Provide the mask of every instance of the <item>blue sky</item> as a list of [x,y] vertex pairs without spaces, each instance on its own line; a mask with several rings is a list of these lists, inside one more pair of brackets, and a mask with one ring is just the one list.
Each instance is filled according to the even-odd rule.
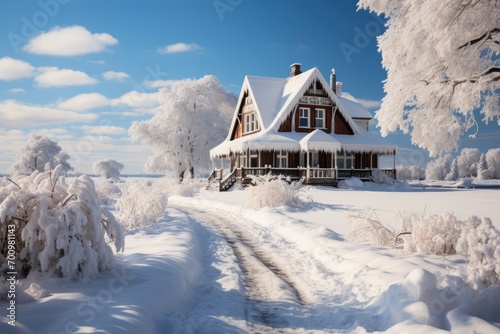
[[[130,143],[127,131],[131,122],[150,118],[158,104],[159,90],[176,80],[201,77],[207,74],[214,74],[228,90],[238,93],[246,74],[276,77],[288,77],[290,63],[301,62],[304,70],[317,66],[327,79],[333,66],[338,80],[344,82],[344,89],[365,103],[373,113],[383,96],[383,81],[387,75],[381,66],[381,57],[377,50],[375,36],[383,32],[383,20],[365,11],[356,12],[356,1],[313,0],[309,1],[285,0],[132,1],[56,0],[25,1],[3,0],[0,4],[0,151],[0,173],[5,172],[13,161],[16,148],[23,144],[29,134],[33,132],[53,137],[72,156],[71,163],[79,172],[89,173],[94,162],[109,157],[125,164],[124,173],[141,173],[143,164],[152,151],[147,147]],[[407,164],[424,164],[427,160],[427,153],[411,145],[409,135],[395,134],[388,138],[400,146],[399,162]],[[482,151],[499,146],[498,125],[482,128],[476,140],[464,139],[462,147],[479,147]]]

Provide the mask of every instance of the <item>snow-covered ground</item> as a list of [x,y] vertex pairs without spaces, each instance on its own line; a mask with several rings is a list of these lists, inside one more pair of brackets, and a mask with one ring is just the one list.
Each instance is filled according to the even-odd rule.
[[428,256],[404,253],[399,250],[351,243],[343,241],[349,230],[347,216],[372,209],[382,222],[396,227],[400,211],[410,210],[421,213],[436,214],[452,212],[459,218],[474,215],[491,218],[496,227],[500,229],[500,189],[454,189],[369,186],[354,189],[341,189],[322,187],[304,187],[303,197],[310,199],[303,208],[265,208],[257,211],[242,208],[249,190],[235,189],[222,193],[203,190],[192,197],[170,196],[166,216],[149,228],[132,231],[126,237],[125,252],[117,255],[117,265],[112,272],[101,273],[95,280],[77,282],[58,278],[48,278],[33,274],[17,284],[16,327],[9,326],[5,302],[0,302],[0,333],[243,333],[250,332],[289,333],[357,333],[376,332],[399,333],[500,333],[500,286],[494,285],[476,292],[460,279],[467,267],[463,256]]

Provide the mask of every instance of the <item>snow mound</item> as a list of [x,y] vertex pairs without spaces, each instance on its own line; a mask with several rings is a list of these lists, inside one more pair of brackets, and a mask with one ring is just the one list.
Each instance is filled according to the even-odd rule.
[[351,177],[351,178],[339,181],[338,186],[338,188],[345,189],[359,189],[364,187],[364,183],[360,179],[355,177]]

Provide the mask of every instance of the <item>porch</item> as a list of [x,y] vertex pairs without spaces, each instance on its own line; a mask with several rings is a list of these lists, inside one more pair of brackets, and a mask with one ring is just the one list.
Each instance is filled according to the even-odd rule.
[[[220,192],[229,189],[234,183],[249,184],[251,180],[251,176],[263,176],[268,175],[281,176],[293,181],[303,180],[304,184],[314,185],[337,186],[339,180],[355,177],[365,181],[371,180],[372,172],[373,169],[368,168],[362,169],[356,169],[352,168],[348,169],[308,167],[286,168],[278,168],[268,166],[264,167],[242,167],[236,168],[231,172],[224,174],[224,169],[214,169],[208,179],[209,183],[218,183]],[[395,169],[381,169],[386,175],[392,178],[396,178],[396,173]]]

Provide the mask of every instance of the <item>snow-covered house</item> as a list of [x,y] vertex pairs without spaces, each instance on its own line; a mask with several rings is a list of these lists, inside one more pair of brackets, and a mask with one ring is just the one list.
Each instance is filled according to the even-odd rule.
[[[351,95],[342,91],[342,84],[336,81],[336,76],[333,69],[328,83],[316,67],[305,72],[301,72],[299,63],[291,64],[290,78],[275,78],[251,76],[245,77],[233,118],[226,140],[210,151],[214,169],[210,178],[223,180],[223,188],[235,181],[245,179],[248,175],[279,174],[295,178],[304,178],[305,183],[314,184],[336,185],[338,180],[353,176],[365,179],[370,177],[372,169],[379,167],[379,156],[384,155],[395,156],[397,147],[386,140],[369,132],[368,127],[372,115]],[[230,159],[230,171],[228,175],[222,175],[223,159]],[[395,167],[385,171],[391,178],[395,176]],[[220,169],[216,168],[221,159]]]

